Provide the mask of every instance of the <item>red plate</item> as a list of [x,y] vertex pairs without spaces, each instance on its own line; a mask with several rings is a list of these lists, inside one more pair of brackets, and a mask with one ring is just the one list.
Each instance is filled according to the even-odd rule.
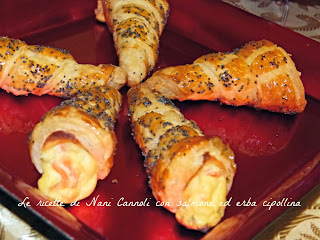
[[[35,206],[46,199],[35,189],[39,175],[30,161],[27,143],[28,135],[33,127],[48,110],[59,103],[60,99],[48,96],[15,97],[0,90],[0,176],[1,192],[6,194],[1,199],[4,205],[15,206],[22,216],[32,216],[38,218],[40,225],[47,224],[55,230],[49,234],[84,239],[197,239],[203,238],[222,239],[249,239],[285,210],[288,204],[298,200],[319,183],[320,165],[319,123],[320,117],[320,84],[318,80],[320,56],[320,47],[319,43],[219,1],[200,0],[196,2],[191,0],[170,1],[171,10],[168,24],[161,38],[160,55],[156,69],[172,65],[191,63],[194,59],[204,54],[215,51],[230,51],[252,40],[268,39],[280,45],[290,53],[298,68],[302,73],[302,79],[306,89],[308,103],[305,111],[301,114],[293,116],[254,110],[246,107],[235,108],[205,101],[176,103],[187,118],[195,120],[206,135],[221,137],[225,143],[229,143],[236,155],[237,171],[234,183],[228,197],[230,203],[222,222],[207,234],[188,230],[178,224],[172,214],[161,207],[156,206],[147,182],[147,177],[143,167],[143,158],[131,135],[131,129],[127,118],[126,87],[121,90],[124,96],[123,106],[117,122],[116,130],[118,141],[115,164],[109,176],[104,181],[99,181],[96,189],[89,198],[80,202],[79,206],[53,207]],[[0,14],[1,29],[0,34],[25,40],[30,44],[39,44],[68,49],[78,62],[91,64],[108,63],[118,64],[111,36],[106,26],[95,21],[93,13],[95,6],[94,1],[65,1],[44,2],[39,0],[29,1],[21,1],[15,3],[11,1],[3,1]],[[120,206],[125,201],[140,201],[151,206],[130,207]],[[24,208],[17,205],[26,198],[30,201],[31,207]],[[274,201],[281,205],[270,208],[261,204]],[[112,206],[97,206],[98,202],[104,203]],[[247,206],[236,206],[237,202],[243,203]],[[96,206],[92,206],[95,199]]]

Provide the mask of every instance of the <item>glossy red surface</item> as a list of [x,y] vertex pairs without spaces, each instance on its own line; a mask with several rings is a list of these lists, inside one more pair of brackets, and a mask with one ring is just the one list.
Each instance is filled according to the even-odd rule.
[[[225,143],[229,143],[236,155],[237,171],[232,188],[228,197],[232,201],[222,222],[207,234],[188,230],[178,224],[173,215],[161,207],[156,206],[147,182],[147,176],[143,167],[143,158],[131,135],[131,131],[127,116],[126,87],[121,90],[124,100],[116,127],[118,142],[114,168],[106,179],[98,182],[97,188],[88,199],[81,201],[78,206],[56,207],[35,207],[44,197],[34,189],[39,175],[30,161],[27,142],[29,134],[33,127],[48,110],[59,103],[61,99],[48,96],[15,97],[0,90],[0,183],[2,188],[12,196],[21,201],[28,196],[35,212],[58,229],[77,239],[199,239],[205,237],[209,239],[249,239],[287,208],[274,206],[271,210],[261,206],[263,201],[280,200],[284,198],[296,201],[319,183],[320,169],[320,146],[319,141],[320,99],[319,94],[320,84],[315,77],[320,75],[320,70],[317,65],[320,61],[320,44],[218,1],[201,0],[196,2],[189,0],[170,1],[171,11],[168,24],[161,38],[160,53],[157,69],[172,65],[191,63],[197,57],[213,51],[229,51],[249,41],[264,38],[274,41],[291,53],[293,58],[302,74],[302,79],[306,87],[308,104],[306,110],[301,114],[294,116],[266,112],[244,107],[237,108],[221,105],[216,102],[199,101],[175,102],[187,119],[194,119],[207,136],[220,136]],[[48,6],[43,14],[37,15],[28,10],[30,6],[17,10],[11,1],[5,1],[6,11],[1,10],[0,19],[6,26],[0,30],[0,35],[21,38],[31,44],[41,44],[67,49],[81,63],[109,63],[118,64],[111,36],[106,26],[95,21],[93,14],[94,6],[91,1],[79,1],[75,7],[71,1],[62,1],[65,7],[60,11],[61,2],[57,1]],[[118,201],[122,199],[126,201],[140,201],[151,204],[149,206],[133,207],[117,206]],[[257,206],[236,206],[236,202],[249,201],[257,201]],[[111,202],[111,206],[93,206],[93,200],[100,202]],[[40,10],[42,1],[33,1],[34,13]],[[26,21],[11,16],[16,11],[31,21]],[[23,7],[31,1],[18,1]]]

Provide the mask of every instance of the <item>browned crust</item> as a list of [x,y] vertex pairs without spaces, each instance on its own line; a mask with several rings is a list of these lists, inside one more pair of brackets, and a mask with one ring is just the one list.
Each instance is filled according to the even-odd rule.
[[225,104],[237,106],[245,105],[276,112],[288,113],[290,114],[302,112],[305,109],[306,103],[304,87],[300,78],[300,74],[290,56],[285,50],[273,43],[267,40],[248,43],[241,48],[229,53],[213,53],[202,56],[195,60],[193,64],[165,68],[154,73],[153,76],[146,81],[149,86],[170,99],[177,99],[181,101],[188,100],[217,100]]

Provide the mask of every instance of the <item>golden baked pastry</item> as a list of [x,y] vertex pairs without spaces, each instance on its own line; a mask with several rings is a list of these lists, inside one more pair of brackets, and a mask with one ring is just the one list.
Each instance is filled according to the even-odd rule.
[[72,56],[65,50],[35,45],[28,45],[24,42],[20,40],[12,39],[5,37],[0,37],[0,88],[15,95],[26,95],[30,94],[39,95],[49,94],[61,97],[68,97],[86,89],[86,88],[96,86],[108,86],[119,89],[125,84],[127,75],[125,71],[119,67],[112,65],[102,65],[97,66],[86,64],[78,64]]
[[209,138],[203,135],[195,122],[187,120],[179,110],[170,100],[155,92],[144,83],[142,83],[128,90],[129,114],[133,129],[133,136],[145,155],[145,165],[149,176],[152,192],[158,203],[175,214],[177,220],[187,228],[199,230],[206,230],[216,225],[224,215],[225,206],[222,206],[231,187],[236,168],[233,151],[217,137]]
[[266,39],[261,41],[251,42],[231,53],[213,53],[202,56],[195,60],[193,64],[170,67],[155,72],[152,77],[147,80],[149,86],[162,94],[166,97],[172,99],[177,99],[181,101],[188,100],[217,100],[223,103],[236,106],[245,105],[276,112],[289,113],[298,113],[303,111],[306,105],[305,92],[300,76],[290,56],[284,49]]
[[115,89],[107,87],[104,88],[94,87],[83,92],[76,97],[62,102],[62,104],[50,110],[41,121],[36,125],[31,134],[29,144],[31,159],[37,169],[42,175],[38,182],[38,187],[41,192],[52,199],[59,199],[64,203],[68,203],[88,197],[94,190],[98,179],[104,179],[108,174],[113,164],[113,159],[116,143],[116,137],[114,131],[114,126],[117,114],[119,112],[122,98],[120,93]]
[[151,1],[147,0],[121,0],[108,0],[104,1],[98,0],[96,12],[96,18],[100,21],[107,23],[112,34],[119,59],[119,66],[127,72],[128,76],[128,85],[133,86],[144,80],[147,75],[154,67],[158,56],[159,40],[167,20],[169,12],[169,6],[166,0],[155,0]]

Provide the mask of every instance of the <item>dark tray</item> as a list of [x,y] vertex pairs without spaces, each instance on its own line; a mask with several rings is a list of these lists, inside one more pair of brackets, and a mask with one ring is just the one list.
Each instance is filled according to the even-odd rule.
[[[178,224],[172,214],[161,207],[157,207],[148,185],[141,152],[133,140],[127,116],[126,87],[121,90],[124,100],[116,127],[118,142],[114,166],[106,179],[98,182],[97,188],[90,197],[80,202],[80,206],[54,207],[35,206],[44,198],[35,188],[39,175],[30,160],[27,143],[28,135],[33,127],[48,110],[61,102],[61,99],[49,96],[16,97],[0,90],[0,184],[3,202],[11,202],[16,206],[22,217],[31,215],[40,221],[33,227],[49,225],[58,236],[53,238],[71,237],[77,239],[198,239],[205,237],[213,239],[249,239],[285,210],[286,206],[267,207],[262,205],[264,201],[281,201],[286,198],[291,202],[298,200],[319,183],[320,137],[320,84],[319,80],[320,44],[310,39],[219,1],[201,0],[197,1],[185,0],[170,1],[171,10],[168,24],[161,37],[160,54],[156,69],[174,65],[190,63],[201,55],[216,51],[230,51],[252,40],[268,39],[280,45],[291,54],[302,77],[306,91],[308,104],[304,112],[295,116],[259,111],[245,107],[233,107],[222,105],[216,102],[198,101],[175,102],[188,119],[194,119],[207,136],[220,136],[225,143],[229,143],[235,153],[238,168],[228,199],[232,198],[222,222],[207,234],[188,230]],[[97,22],[93,14],[95,6],[95,1],[53,1],[49,2],[36,0],[32,1],[23,0],[19,1],[5,1],[0,11],[1,35],[22,39],[31,44],[48,45],[69,50],[78,62],[95,64],[106,63],[118,64],[111,35],[105,25]],[[141,207],[129,207],[117,206],[117,202],[123,197],[125,201],[148,201],[151,206]],[[112,207],[102,206],[86,206],[94,199],[111,202]],[[32,206],[25,209],[16,205],[27,197]],[[236,202],[249,201],[256,202],[258,206],[236,206]]]

